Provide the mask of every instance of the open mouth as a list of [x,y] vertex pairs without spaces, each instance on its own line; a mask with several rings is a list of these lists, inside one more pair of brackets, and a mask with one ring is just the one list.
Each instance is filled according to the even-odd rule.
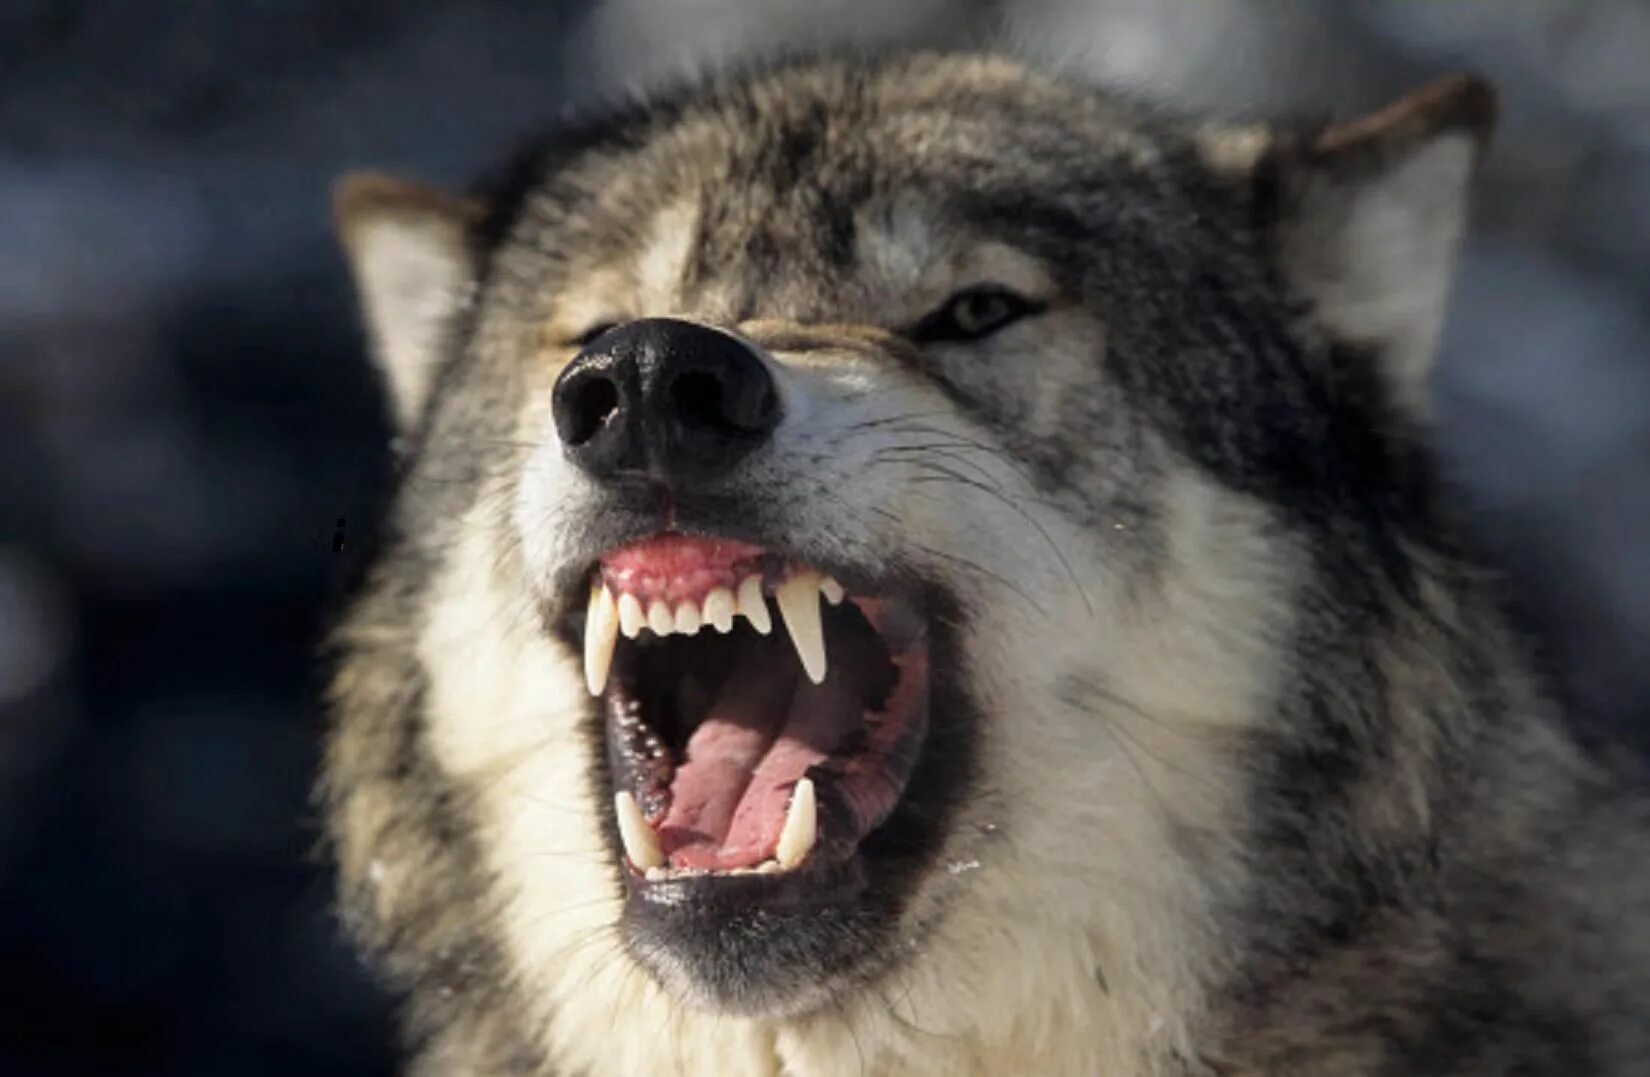
[[928,731],[929,653],[927,621],[913,599],[894,593],[857,593],[820,569],[742,542],[669,533],[610,550],[593,572],[584,638],[586,684],[603,702],[617,826],[631,883],[641,888],[682,879],[825,873],[854,861],[864,843],[899,805]]

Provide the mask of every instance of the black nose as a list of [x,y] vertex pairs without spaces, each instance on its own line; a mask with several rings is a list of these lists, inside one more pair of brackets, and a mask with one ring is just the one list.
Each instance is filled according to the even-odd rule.
[[608,331],[586,347],[563,371],[553,389],[553,417],[567,456],[590,475],[605,480],[647,477],[678,488],[717,479],[770,437],[779,419],[777,391],[765,362],[735,337],[708,327],[674,319],[654,318],[634,321]]

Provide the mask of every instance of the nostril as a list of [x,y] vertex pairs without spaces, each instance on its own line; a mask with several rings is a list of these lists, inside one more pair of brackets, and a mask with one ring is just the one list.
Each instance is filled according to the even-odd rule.
[[770,429],[778,405],[767,378],[729,377],[723,371],[698,369],[683,371],[672,380],[668,393],[668,404],[677,421],[688,427],[740,434],[758,434]]
[[587,380],[573,388],[561,412],[560,433],[564,443],[571,447],[578,447],[589,441],[616,417],[621,404],[617,386],[604,376]]
[[678,376],[671,385],[670,402],[674,413],[687,425],[705,427],[720,427],[732,425],[724,409],[722,380],[707,371],[688,371]]

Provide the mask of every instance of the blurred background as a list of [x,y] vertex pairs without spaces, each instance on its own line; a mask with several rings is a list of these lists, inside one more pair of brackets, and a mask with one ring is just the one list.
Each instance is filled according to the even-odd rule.
[[1449,68],[1477,67],[1502,87],[1505,115],[1466,255],[1436,386],[1444,447],[1488,541],[1548,632],[1585,726],[1650,744],[1650,182],[1650,5],[1630,0],[1274,3],[1267,0],[625,0],[475,4],[451,2],[0,0],[0,1074],[366,1074],[392,1072],[387,1004],[335,935],[307,792],[317,749],[312,647],[387,474],[387,429],[327,220],[327,182],[342,169],[364,163],[458,184],[486,165],[514,135],[592,99],[783,44],[837,41],[998,44],[1174,104],[1243,116],[1353,114]]

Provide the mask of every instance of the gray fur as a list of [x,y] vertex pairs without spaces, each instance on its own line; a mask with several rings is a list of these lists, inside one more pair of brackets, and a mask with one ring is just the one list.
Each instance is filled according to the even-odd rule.
[[[1473,161],[1492,121],[1493,99],[1473,80],[1443,83],[1359,124],[1316,130],[1228,130],[1170,117],[991,58],[898,57],[794,64],[694,88],[551,137],[467,202],[377,180],[347,187],[339,208],[409,447],[381,553],[335,638],[334,723],[322,788],[349,921],[408,999],[408,1033],[425,1072],[611,1072],[671,1058],[688,1071],[828,1073],[858,1057],[866,1072],[1491,1074],[1641,1072],[1650,968],[1647,815],[1629,764],[1591,757],[1573,738],[1491,576],[1461,539],[1426,441],[1424,384]],[[925,874],[902,890],[888,919],[845,919],[856,968],[761,985],[739,1015],[715,1014],[718,989],[624,925],[599,734],[557,628],[569,586],[631,524],[563,473],[546,413],[550,382],[590,323],[668,313],[732,328],[766,350],[810,415],[697,509],[705,521],[738,504],[741,528],[790,540],[799,552],[933,584],[952,598],[958,734],[978,742]],[[917,348],[901,336],[934,301],[924,280],[981,263],[1047,291],[1048,311],[978,345]],[[584,784],[549,790],[566,867],[524,868],[515,824],[531,807],[512,783],[539,766]],[[462,713],[493,656],[547,701],[520,714]],[[373,255],[411,244],[428,256],[387,287]],[[588,895],[589,913],[541,900],[540,887]],[[1039,960],[1040,947],[1081,965],[1082,982]]]

